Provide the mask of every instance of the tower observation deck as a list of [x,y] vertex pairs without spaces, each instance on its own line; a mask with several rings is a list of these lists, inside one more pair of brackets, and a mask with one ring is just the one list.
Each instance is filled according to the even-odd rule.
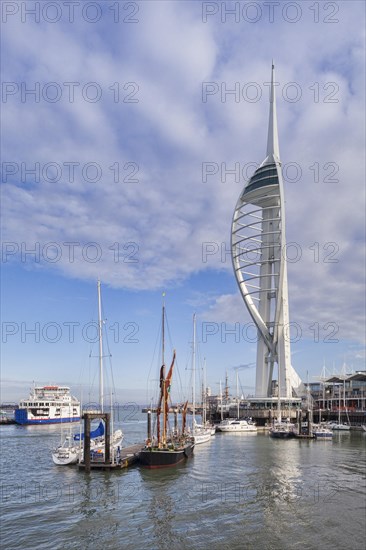
[[274,65],[272,64],[269,123],[266,158],[247,183],[241,193],[235,208],[232,224],[231,249],[234,272],[244,302],[258,330],[255,397],[259,398],[272,397],[272,381],[275,364],[278,370],[278,385],[279,397],[287,399],[296,396],[301,384],[301,380],[291,365],[286,250],[284,196],[278,137],[274,75]]

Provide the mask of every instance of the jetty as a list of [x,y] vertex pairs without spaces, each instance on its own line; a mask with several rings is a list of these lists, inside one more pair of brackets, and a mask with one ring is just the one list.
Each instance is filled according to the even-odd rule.
[[[84,426],[84,453],[83,460],[79,464],[79,470],[84,470],[87,474],[92,470],[107,470],[124,469],[134,464],[138,461],[140,452],[144,444],[143,443],[137,444],[127,447],[118,448],[116,453],[112,452],[112,457],[110,442],[111,436],[110,423],[111,417],[110,413],[98,412],[87,412],[83,414]],[[100,449],[92,452],[90,442],[91,420],[101,418],[105,424],[105,431],[104,452]]]
[[104,452],[98,460],[98,456],[96,453],[90,460],[88,465],[85,461],[78,463],[79,470],[89,471],[92,470],[109,470],[124,469],[137,463],[139,459],[140,452],[144,445],[143,443],[139,443],[141,444],[136,444],[126,447],[121,448],[120,453],[113,461],[109,460],[108,462],[104,460]]

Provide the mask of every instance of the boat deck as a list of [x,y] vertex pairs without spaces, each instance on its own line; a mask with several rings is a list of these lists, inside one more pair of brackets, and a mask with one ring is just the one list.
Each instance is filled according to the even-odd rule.
[[15,424],[15,420],[11,418],[0,418],[0,425],[11,425]]
[[[102,461],[90,461],[90,469],[97,470],[110,470],[123,469],[128,467],[138,462],[139,458],[139,454],[145,443],[140,443],[138,444],[132,445],[121,449],[120,457],[113,463],[105,463]],[[78,465],[80,470],[85,470],[85,465],[83,461]]]

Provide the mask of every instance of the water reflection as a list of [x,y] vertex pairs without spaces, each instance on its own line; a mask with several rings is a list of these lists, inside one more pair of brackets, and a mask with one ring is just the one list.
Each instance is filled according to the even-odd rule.
[[266,468],[264,471],[267,478],[265,485],[276,502],[283,500],[289,501],[298,498],[301,486],[302,476],[299,466],[301,449],[298,441],[276,440],[271,439],[266,454]]
[[178,464],[173,468],[167,468],[152,470],[141,468],[139,472],[144,489],[144,499],[143,506],[147,513],[151,528],[152,536],[155,543],[153,546],[162,550],[174,548],[184,548],[184,538],[179,534],[177,526],[177,518],[180,514],[180,503],[186,503],[184,488],[189,478],[190,468],[194,459],[190,459],[180,464]]
[[87,474],[83,474],[83,479],[75,485],[75,501],[74,512],[78,518],[76,531],[78,539],[82,548],[90,548],[95,547],[102,548],[104,540],[111,547],[118,548],[118,531],[120,524],[119,516],[116,514],[118,503],[118,494],[116,491],[116,479],[109,475],[103,474],[100,476],[91,476]]
[[[362,548],[364,544],[364,455],[366,439],[363,433],[352,433],[346,436],[336,434],[333,442],[287,440],[274,440],[263,434],[219,434],[210,443],[197,447],[193,458],[171,469],[147,470],[138,467],[116,472],[92,472],[88,475],[74,467],[57,467],[52,462],[49,449],[58,433],[36,427],[31,429],[8,426],[3,437],[2,453],[3,493],[2,543],[5,548],[57,548],[78,550],[111,548],[131,550],[138,548],[188,548],[217,550],[236,548],[261,548],[276,549],[303,548],[305,539],[307,548],[334,548],[347,545],[351,539],[354,548]],[[141,438],[146,427],[138,424],[131,427],[125,438]],[[319,532],[323,546],[319,545]]]

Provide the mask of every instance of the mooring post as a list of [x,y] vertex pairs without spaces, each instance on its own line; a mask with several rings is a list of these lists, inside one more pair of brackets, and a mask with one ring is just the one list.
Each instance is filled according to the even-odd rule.
[[147,438],[150,442],[151,440],[151,434],[152,436],[151,427],[151,410],[148,410],[147,413]]
[[86,412],[84,415],[84,457],[85,471],[86,473],[90,473],[90,420],[89,416]]
[[301,410],[297,410],[297,415],[298,433],[301,434],[302,434],[302,412]]
[[105,420],[105,455],[104,453],[105,459],[105,464],[109,464],[110,460],[110,414],[106,412],[104,416]]
[[177,435],[178,432],[178,409],[174,409],[174,430]]
[[308,410],[307,413],[307,434],[309,437],[311,433],[311,429],[312,419],[310,410]]

